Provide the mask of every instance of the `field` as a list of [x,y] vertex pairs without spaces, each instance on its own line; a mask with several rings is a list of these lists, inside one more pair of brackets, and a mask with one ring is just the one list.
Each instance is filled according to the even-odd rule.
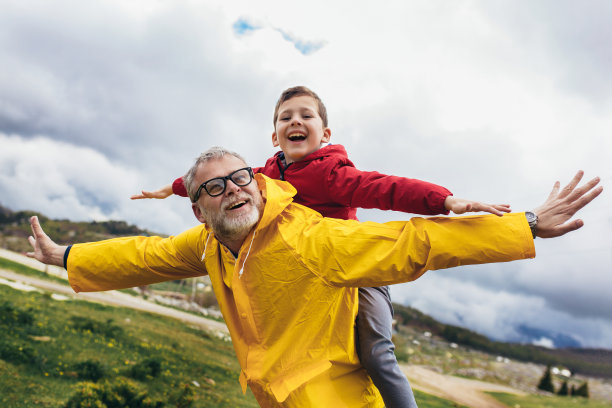
[[[250,392],[243,396],[237,380],[239,369],[231,343],[219,336],[170,318],[124,308],[99,305],[40,291],[17,290],[0,284],[0,406],[4,408],[41,407],[256,407],[256,403]],[[445,372],[473,377],[474,370],[466,366],[479,367],[486,380],[507,384],[526,377],[525,365],[516,363],[520,370],[513,378],[504,378],[495,373],[495,357],[479,352],[450,347],[449,343],[424,337],[421,331],[414,330],[396,343],[409,362],[437,368]],[[522,382],[530,394],[525,396],[491,393],[496,399],[513,408],[575,407],[594,408],[612,407],[612,403],[600,400],[533,395],[533,387]],[[454,408],[466,406],[415,390],[420,408]],[[46,274],[0,258],[0,269],[7,269],[31,276],[49,278]],[[107,405],[95,405],[94,400],[106,397]],[[508,374],[510,366],[506,364],[503,371]],[[56,282],[67,283],[60,279],[52,278]],[[420,346],[413,343],[418,337]]]
[[[7,408],[78,406],[89,406],[84,395],[97,392],[111,398],[133,400],[117,407],[257,407],[256,402],[248,390],[244,396],[237,381],[239,368],[231,342],[173,319],[128,309],[101,305],[89,302],[69,300],[61,296],[42,292],[17,290],[5,285],[0,285],[0,392],[0,407]],[[434,408],[450,408],[458,406],[451,402],[416,391],[416,395],[422,406]],[[37,276],[41,273],[3,259],[1,267]],[[67,405],[71,399],[80,401],[80,405]]]
[[49,294],[36,292],[23,292],[0,284],[0,406],[18,408],[63,406],[76,391],[78,385],[87,380],[102,385],[105,381],[110,387],[124,385],[134,394],[146,395],[152,402],[159,401],[170,406],[215,407],[257,407],[252,395],[243,396],[237,381],[239,369],[231,343],[212,336],[202,330],[191,328],[176,320],[122,308],[117,308],[79,301],[67,301]]

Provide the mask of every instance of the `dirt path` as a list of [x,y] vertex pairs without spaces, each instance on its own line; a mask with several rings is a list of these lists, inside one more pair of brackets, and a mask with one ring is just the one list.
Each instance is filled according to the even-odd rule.
[[[224,323],[205,318],[153,303],[140,298],[116,291],[85,293],[75,293],[67,283],[63,284],[23,275],[8,270],[0,269],[0,284],[6,284],[27,290],[38,288],[75,299],[79,299],[117,306],[126,307],[172,317],[198,327],[217,332],[229,333]],[[424,392],[444,398],[472,408],[508,408],[485,393],[485,391],[493,391],[524,395],[525,393],[516,389],[501,385],[451,376],[438,373],[424,366],[401,365],[402,369],[409,379],[413,387]],[[18,262],[22,261],[29,266],[44,271],[53,273],[36,261],[13,253],[10,259]],[[0,252],[0,256],[6,255]]]
[[506,408],[508,407],[484,392],[487,391],[502,392],[520,395],[526,395],[522,391],[506,386],[476,380],[472,380],[438,373],[424,366],[400,365],[405,374],[409,379],[411,384],[414,388],[427,393],[447,399],[472,408]]
[[33,277],[21,275],[11,271],[0,269],[0,278],[5,279],[67,296],[73,299],[78,299],[90,301],[116,306],[127,307],[156,314],[173,317],[186,323],[212,331],[224,333],[228,333],[227,327],[224,323],[171,308],[147,301],[141,298],[116,291],[81,293],[75,293],[70,286]]

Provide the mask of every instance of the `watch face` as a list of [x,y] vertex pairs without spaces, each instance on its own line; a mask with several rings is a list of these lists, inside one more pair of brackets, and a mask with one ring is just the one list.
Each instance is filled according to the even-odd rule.
[[533,212],[525,212],[525,213],[528,223],[530,223],[530,224],[536,221],[537,217],[536,216]]

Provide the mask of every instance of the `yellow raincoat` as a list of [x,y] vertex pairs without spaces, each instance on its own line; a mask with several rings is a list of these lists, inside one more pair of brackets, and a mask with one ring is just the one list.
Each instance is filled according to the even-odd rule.
[[382,398],[359,362],[355,349],[354,322],[357,312],[357,287],[385,285],[415,280],[426,271],[468,264],[511,261],[535,256],[532,236],[524,214],[472,216],[456,218],[414,218],[406,222],[373,223],[323,218],[319,213],[291,201],[296,192],[290,184],[256,174],[256,179],[266,203],[262,218],[244,243],[236,259],[202,224],[174,237],[130,237],[72,246],[67,262],[70,282],[75,291],[103,291],[209,274],[241,367],[240,381],[244,391],[248,384],[262,407],[383,407]]

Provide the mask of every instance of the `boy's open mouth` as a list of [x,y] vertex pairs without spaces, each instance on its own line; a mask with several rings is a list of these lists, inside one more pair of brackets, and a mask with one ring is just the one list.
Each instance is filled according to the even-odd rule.
[[302,134],[297,133],[295,134],[290,134],[287,138],[291,141],[301,141],[306,139],[306,136]]

